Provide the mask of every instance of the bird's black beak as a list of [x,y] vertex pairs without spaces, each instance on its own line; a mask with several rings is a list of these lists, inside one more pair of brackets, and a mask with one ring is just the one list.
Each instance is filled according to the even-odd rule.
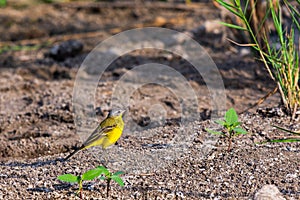
[[124,109],[125,110],[121,110],[121,115],[123,116],[125,114],[126,110]]

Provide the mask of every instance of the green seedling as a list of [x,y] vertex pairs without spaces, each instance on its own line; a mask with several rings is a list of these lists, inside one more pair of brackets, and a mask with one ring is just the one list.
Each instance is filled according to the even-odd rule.
[[92,180],[100,176],[100,180],[106,180],[107,184],[107,189],[106,194],[107,192],[107,197],[109,197],[110,185],[111,180],[113,180],[119,184],[120,186],[124,186],[124,183],[120,175],[124,174],[124,172],[120,171],[113,173],[109,171],[106,167],[102,166],[98,166],[97,168],[89,170],[86,172],[81,176],[77,176],[70,174],[66,174],[58,176],[58,178],[59,180],[71,183],[77,183],[79,186],[78,190],[76,194],[81,198],[82,198],[82,183],[83,181]]
[[100,177],[100,180],[105,180],[107,184],[107,188],[106,192],[107,198],[109,197],[110,185],[111,180],[113,180],[121,186],[124,186],[124,183],[121,177],[119,176],[125,173],[121,171],[118,171],[114,173],[110,172],[108,169],[103,166],[98,166],[100,167],[96,167],[102,171],[103,176]]
[[72,183],[77,183],[79,186],[78,190],[76,194],[81,198],[82,198],[82,183],[83,181],[92,180],[101,175],[102,171],[97,168],[95,169],[87,170],[89,171],[85,172],[82,176],[77,176],[70,174],[66,174],[58,176],[57,178],[62,181]]
[[230,108],[226,113],[224,119],[225,120],[216,120],[215,122],[224,127],[224,131],[215,131],[208,129],[204,129],[208,132],[212,134],[215,134],[225,136],[228,140],[228,151],[232,150],[231,149],[232,138],[237,136],[241,134],[247,134],[247,131],[240,127],[241,122],[238,121],[238,116],[236,112],[233,108]]
[[288,142],[300,142],[300,132],[295,132],[278,126],[274,125],[271,125],[274,127],[278,129],[292,134],[294,136],[286,138],[273,139],[266,141],[264,141],[257,144],[273,143]]

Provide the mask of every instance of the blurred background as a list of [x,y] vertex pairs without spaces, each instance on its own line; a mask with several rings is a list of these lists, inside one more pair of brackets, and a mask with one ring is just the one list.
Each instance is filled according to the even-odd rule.
[[[76,134],[73,115],[72,98],[72,90],[77,71],[86,56],[93,48],[103,40],[123,31],[143,27],[158,27],[167,28],[183,32],[199,42],[215,62],[220,71],[226,88],[227,98],[226,107],[234,107],[239,113],[256,103],[258,99],[274,89],[276,85],[270,78],[263,67],[257,64],[248,47],[234,45],[227,40],[242,41],[242,35],[222,25],[221,21],[235,18],[213,1],[71,1],[31,0],[3,1],[0,10],[0,133],[3,143],[0,148],[0,159],[8,159],[12,157],[35,157],[69,151],[71,147],[80,142],[80,138]],[[158,50],[145,49],[122,56],[112,63],[101,78],[96,93],[97,105],[89,105],[99,120],[103,119],[110,108],[110,100],[114,86],[119,78],[135,66],[151,62],[164,64],[175,69],[186,78],[197,94],[199,119],[204,120],[209,119],[211,113],[210,96],[202,77],[196,71],[191,64],[182,58],[169,52]],[[151,122],[148,105],[162,105],[167,123],[175,125],[181,114],[180,101],[169,89],[156,85],[145,85],[134,92],[128,114],[136,124],[150,128],[161,124]],[[276,106],[281,102],[277,93],[266,100],[262,106],[267,108]],[[254,107],[250,112],[255,112],[258,107]]]

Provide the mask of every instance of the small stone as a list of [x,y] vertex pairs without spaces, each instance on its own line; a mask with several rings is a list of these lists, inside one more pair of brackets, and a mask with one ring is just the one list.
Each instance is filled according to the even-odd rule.
[[143,116],[145,115],[141,116],[138,122],[138,126],[139,125],[142,127],[144,127],[150,124],[151,120],[149,116]]
[[241,48],[239,52],[240,55],[243,56],[247,56],[251,54],[250,48]]
[[278,188],[274,185],[265,185],[255,194],[254,199],[255,200],[285,200],[285,198],[283,198]]
[[83,47],[83,43],[77,40],[70,40],[68,41],[63,42],[60,44],[56,45],[50,49],[50,51],[48,54],[48,56],[58,61],[63,61],[67,58],[69,57],[73,57],[82,51]]

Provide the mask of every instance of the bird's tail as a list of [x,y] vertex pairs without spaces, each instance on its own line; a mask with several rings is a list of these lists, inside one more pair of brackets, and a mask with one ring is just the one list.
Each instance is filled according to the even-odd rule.
[[78,148],[76,149],[66,157],[65,156],[64,161],[68,160],[68,159],[82,149],[83,148]]

